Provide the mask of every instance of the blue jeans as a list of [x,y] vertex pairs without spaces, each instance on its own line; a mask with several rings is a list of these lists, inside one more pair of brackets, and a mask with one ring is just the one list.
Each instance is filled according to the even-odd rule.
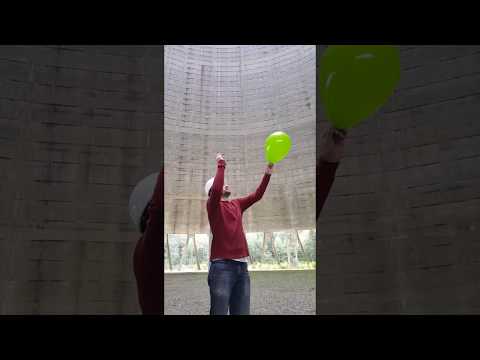
[[250,311],[250,280],[247,263],[230,260],[217,260],[210,263],[208,275],[208,283],[210,290],[210,298],[211,302],[210,309],[210,315],[228,315],[228,311],[232,315],[249,315]]

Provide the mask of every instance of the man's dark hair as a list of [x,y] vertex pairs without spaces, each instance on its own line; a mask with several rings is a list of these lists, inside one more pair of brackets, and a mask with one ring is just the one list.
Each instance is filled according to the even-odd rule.
[[148,210],[150,206],[150,201],[145,208],[142,214],[140,221],[140,232],[143,234],[145,232],[148,218]]

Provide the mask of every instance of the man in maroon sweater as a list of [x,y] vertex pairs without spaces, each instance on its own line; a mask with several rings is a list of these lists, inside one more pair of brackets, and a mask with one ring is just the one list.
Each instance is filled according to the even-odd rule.
[[[248,248],[242,224],[242,213],[262,198],[271,176],[273,164],[269,164],[262,179],[261,183],[255,192],[245,197],[229,201],[227,200],[230,194],[228,185],[224,185],[224,175],[226,163],[222,155],[217,154],[217,172],[210,189],[207,181],[206,190],[209,197],[207,203],[207,209],[210,226],[213,237],[212,241],[208,282],[211,302],[210,315],[225,315],[229,312],[233,315],[250,314],[250,279],[247,266]],[[329,128],[324,134],[318,150],[316,191],[317,195],[316,214],[318,218],[334,180],[336,170],[344,150],[345,131]]]
[[210,315],[227,315],[229,311],[231,315],[249,314],[250,308],[250,281],[247,262],[249,254],[247,242],[243,228],[242,219],[243,212],[262,198],[271,176],[273,164],[269,164],[266,169],[260,185],[256,191],[245,197],[235,199],[230,201],[228,200],[230,193],[228,185],[224,185],[224,175],[226,162],[222,154],[217,154],[217,171],[213,181],[207,182],[206,191],[209,197],[207,203],[207,209],[211,232],[213,236],[211,247],[208,281],[211,302]]

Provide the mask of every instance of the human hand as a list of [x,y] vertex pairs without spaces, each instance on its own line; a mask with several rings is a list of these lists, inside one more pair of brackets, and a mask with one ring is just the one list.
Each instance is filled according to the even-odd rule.
[[328,162],[335,163],[340,161],[344,153],[345,141],[344,141],[347,134],[346,130],[340,129],[335,129],[334,127],[330,127],[323,133],[317,156],[322,160]]
[[273,168],[274,164],[273,163],[269,163],[267,166],[265,173],[268,174],[272,174],[273,172]]

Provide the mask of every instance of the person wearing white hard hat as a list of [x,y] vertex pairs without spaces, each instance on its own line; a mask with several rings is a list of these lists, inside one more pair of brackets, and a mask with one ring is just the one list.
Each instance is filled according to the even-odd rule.
[[268,164],[261,182],[256,191],[244,197],[229,200],[231,194],[229,185],[224,184],[224,175],[226,164],[223,154],[216,155],[217,169],[215,177],[208,180],[205,186],[205,192],[208,197],[207,208],[209,222],[212,235],[208,281],[210,292],[210,315],[246,315],[250,313],[250,280],[247,263],[249,255],[248,246],[243,228],[242,219],[243,212],[261,199],[268,185],[272,172],[273,164]]
[[[210,315],[225,314],[250,314],[250,280],[246,261],[248,257],[248,248],[243,230],[241,219],[243,212],[257,201],[261,199],[266,189],[272,172],[273,164],[268,165],[261,183],[255,192],[246,197],[229,201],[230,193],[230,188],[224,184],[224,174],[226,163],[222,154],[217,154],[217,172],[214,178],[209,179],[205,185],[205,191],[208,196],[207,208],[211,231],[213,235],[208,280],[211,301],[210,310]],[[327,198],[335,178],[336,171],[344,154],[346,131],[330,126],[323,134],[322,139],[318,142],[316,172],[316,217],[318,218]]]
[[163,193],[164,185],[164,174],[163,169],[159,173],[155,173],[148,176],[139,182],[134,189],[131,194],[129,202],[129,210],[132,221],[141,234],[139,239],[135,248],[133,261],[135,278],[136,278],[139,303],[143,314],[154,314],[163,315],[164,309],[164,299],[163,264],[164,258],[163,254],[164,222],[164,197]]

